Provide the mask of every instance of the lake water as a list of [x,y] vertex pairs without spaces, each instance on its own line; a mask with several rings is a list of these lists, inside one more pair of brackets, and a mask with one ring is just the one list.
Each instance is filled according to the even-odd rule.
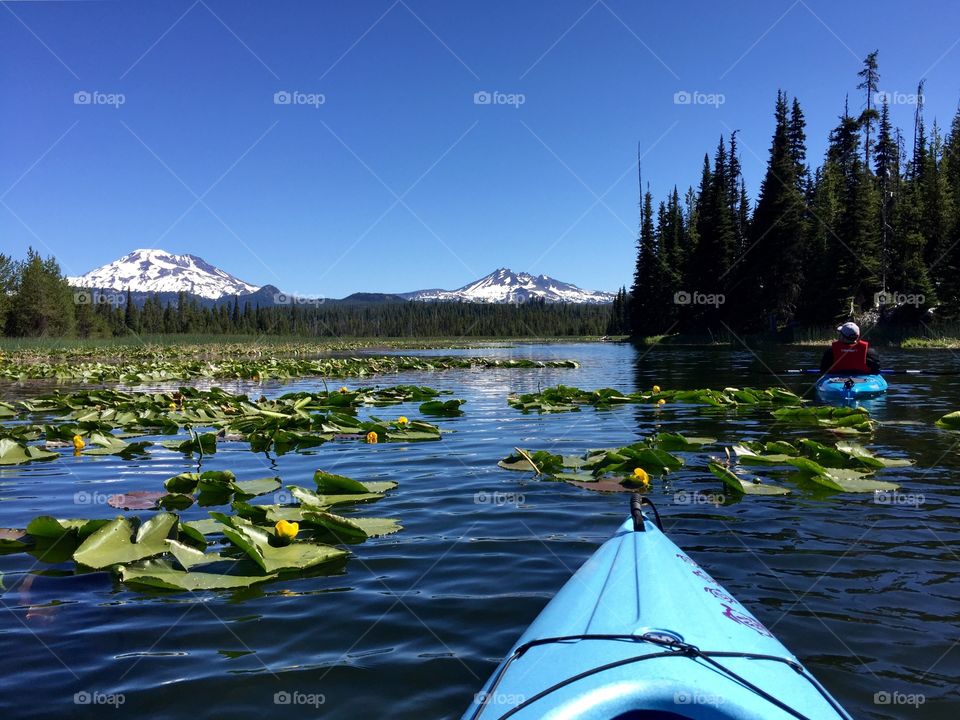
[[[576,359],[580,369],[446,371],[380,376],[363,384],[423,383],[466,399],[464,416],[437,421],[450,432],[438,443],[368,445],[345,441],[271,459],[234,444],[205,459],[204,469],[232,469],[241,480],[279,473],[285,483],[310,486],[317,467],[365,480],[396,480],[400,487],[357,514],[402,519],[403,532],[351,547],[352,557],[341,574],[282,581],[239,592],[148,594],[124,588],[107,573],[73,574],[73,565],[40,565],[28,554],[2,556],[2,711],[5,717],[263,717],[281,713],[325,717],[458,718],[503,655],[555,592],[613,531],[626,514],[629,495],[595,493],[499,469],[495,463],[517,446],[569,454],[627,444],[662,428],[730,443],[746,438],[830,435],[779,425],[765,411],[713,412],[701,408],[630,406],[543,416],[522,414],[506,406],[506,394],[557,384],[624,389],[765,386],[781,382],[767,370],[817,365],[818,349],[776,348],[755,354],[726,348],[640,350],[621,344],[550,344],[461,351],[469,355]],[[723,505],[679,503],[694,489],[713,494],[721,489],[701,463],[652,482],[666,532],[774,632],[857,718],[956,718],[960,670],[960,434],[936,429],[935,419],[960,407],[960,375],[895,376],[887,396],[868,405],[880,424],[868,442],[878,453],[911,456],[916,466],[883,470],[879,477],[899,482],[916,504],[896,506],[877,503],[872,495],[811,493],[782,478],[794,491],[785,497],[748,497]],[[21,527],[38,513],[78,518],[114,515],[105,505],[74,504],[76,492],[97,498],[123,490],[158,489],[165,478],[195,468],[195,460],[153,447],[148,460],[76,457],[0,470],[0,526]],[[884,352],[885,366],[947,370],[960,366],[952,352]],[[319,387],[315,379],[281,385],[228,384],[232,391],[272,394]],[[813,376],[780,375],[785,385],[810,397]],[[372,410],[381,417],[417,416],[415,404]],[[124,702],[119,707],[75,704],[75,693]],[[3,400],[38,393],[42,386],[0,387]],[[275,693],[293,693],[307,707],[276,706]],[[884,697],[901,699],[922,695],[923,706],[883,704]],[[206,511],[192,507],[184,517],[201,517]]]

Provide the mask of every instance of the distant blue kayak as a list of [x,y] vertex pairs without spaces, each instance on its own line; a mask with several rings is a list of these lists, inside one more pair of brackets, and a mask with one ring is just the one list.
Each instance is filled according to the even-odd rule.
[[888,385],[884,377],[878,374],[868,375],[825,375],[818,380],[816,388],[821,399],[829,401],[863,399],[877,396],[887,391]]
[[464,720],[484,719],[671,720],[694,718],[702,720],[777,720],[790,718],[849,719],[849,715],[762,624],[652,522],[641,514],[636,499],[633,514],[557,593],[516,644],[463,716]]

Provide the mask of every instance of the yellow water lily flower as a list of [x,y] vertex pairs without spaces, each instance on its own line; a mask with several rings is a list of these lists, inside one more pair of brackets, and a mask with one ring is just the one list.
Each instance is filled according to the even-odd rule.
[[633,470],[633,480],[640,483],[645,486],[648,486],[650,483],[649,476],[647,472],[642,468],[638,467]]
[[664,398],[660,398],[657,402],[658,405],[662,405],[666,403],[666,401]]
[[171,402],[169,406],[171,410],[175,410],[177,409],[177,405],[175,402]]
[[72,439],[73,446],[76,451],[81,451],[85,446],[85,442],[80,435],[74,435]]
[[275,525],[275,531],[278,538],[289,542],[295,538],[299,531],[299,523],[295,522],[292,522],[281,519]]
[[659,385],[653,385],[652,390],[652,392],[656,394],[661,392],[661,389]]
[[398,425],[405,425],[409,423],[408,417],[404,416],[400,416],[396,421]]
[[366,436],[366,442],[372,444],[376,444],[378,441],[378,434],[374,431],[369,431]]
[[349,391],[347,387],[346,386],[342,386],[339,390],[340,393],[348,393]]

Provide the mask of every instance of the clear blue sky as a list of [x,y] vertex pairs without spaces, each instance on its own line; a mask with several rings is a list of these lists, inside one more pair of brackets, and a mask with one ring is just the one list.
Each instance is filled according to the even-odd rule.
[[[697,181],[704,151],[713,151],[720,134],[739,128],[745,176],[753,197],[760,183],[772,128],[772,108],[778,87],[798,96],[807,115],[810,157],[818,162],[848,92],[853,110],[863,106],[855,74],[865,53],[880,49],[881,89],[907,96],[925,76],[927,119],[948,126],[960,98],[960,4],[943,2],[860,2],[765,0],[731,3],[594,0],[365,0],[336,2],[227,0],[51,1],[19,0],[0,7],[0,200],[0,250],[22,257],[29,245],[56,256],[67,273],[80,274],[141,246],[194,253],[252,283],[273,283],[290,292],[338,297],[356,291],[396,291],[461,285],[500,266],[546,274],[593,289],[614,289],[630,280],[637,220],[636,145],[643,144],[643,174],[656,196]],[[723,105],[675,104],[677,91],[723,94]],[[324,104],[274,104],[275,92],[322,93]],[[523,105],[474,103],[479,91],[523,94]],[[914,106],[894,104],[894,120],[909,133]],[[75,104],[75,92],[102,93],[87,104]],[[110,104],[110,93],[123,95],[123,105]]]

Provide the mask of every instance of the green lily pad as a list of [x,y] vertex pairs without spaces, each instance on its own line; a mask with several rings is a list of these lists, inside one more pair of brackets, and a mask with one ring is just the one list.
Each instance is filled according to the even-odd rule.
[[190,570],[196,566],[208,564],[221,561],[226,559],[218,553],[206,553],[198,549],[175,540],[168,539],[166,542],[170,552],[181,566],[186,570]]
[[419,406],[419,410],[423,415],[442,416],[457,416],[463,414],[460,406],[467,401],[460,399],[453,399],[445,401],[431,400],[423,403]]
[[101,519],[90,520],[86,519],[60,519],[45,515],[34,518],[27,526],[26,530],[29,535],[35,538],[57,539],[68,534],[73,534],[80,539],[86,538],[110,522],[109,520]]
[[130,565],[119,567],[118,576],[122,582],[132,585],[158,589],[188,591],[232,589],[249,587],[255,584],[275,579],[275,574],[252,576],[223,574],[195,571],[185,571],[174,568],[167,560],[152,560],[139,565]]
[[201,474],[194,472],[185,472],[179,474],[164,481],[164,486],[169,492],[186,493],[193,493],[196,488]]
[[365,539],[371,537],[391,534],[403,528],[396,519],[384,518],[348,518],[323,511],[305,510],[302,515],[304,521],[325,528],[338,537],[350,539]]
[[953,430],[960,429],[960,411],[954,411],[939,418],[935,424],[940,428]]
[[708,467],[709,471],[733,490],[740,493],[758,495],[782,495],[789,494],[790,490],[781,486],[755,480],[751,481],[740,477],[727,468],[715,462],[709,462]]
[[303,541],[294,541],[287,545],[275,546],[271,544],[271,532],[242,518],[216,514],[212,515],[224,524],[223,534],[235,545],[242,550],[267,573],[271,574],[283,570],[302,570],[346,557],[346,552],[328,545]]
[[9,438],[0,438],[0,466],[5,465],[16,465],[36,461],[51,460],[57,458],[59,454],[55,452],[45,450],[36,446],[23,444],[15,441]]
[[100,569],[116,564],[126,563],[162,554],[167,552],[166,539],[175,531],[178,520],[174,514],[162,512],[155,515],[141,525],[134,536],[134,528],[128,518],[118,518],[108,523],[86,538],[74,554],[74,560],[79,564],[96,569]]
[[372,501],[381,499],[385,496],[380,493],[320,494],[295,486],[290,486],[286,489],[303,505],[321,509],[337,505]]
[[783,454],[760,454],[743,445],[735,445],[731,448],[737,456],[738,461],[742,464],[771,465],[785,464],[790,460],[792,456]]
[[111,434],[95,432],[91,434],[87,441],[87,448],[83,450],[81,454],[94,456],[101,455],[115,455],[126,456],[145,452],[145,448],[153,443],[145,441],[134,443],[129,443]]
[[822,473],[814,474],[809,477],[812,481],[835,490],[847,492],[861,492],[890,491],[899,489],[900,485],[890,482],[877,480],[864,473],[860,473],[849,469],[824,468]]
[[913,465],[915,461],[905,458],[890,458],[880,457],[876,455],[863,446],[851,441],[840,441],[836,446],[838,450],[856,459],[862,464],[866,466],[875,468],[894,467],[903,467]]
[[316,470],[314,476],[314,480],[320,493],[342,494],[363,494],[369,492],[368,488],[364,485],[357,481],[347,477],[326,472],[322,470]]
[[203,455],[216,453],[216,433],[205,433],[195,435],[188,439],[180,441],[176,440],[168,441],[164,441],[160,443],[163,447],[188,454],[197,453]]
[[668,451],[680,451],[697,449],[705,445],[709,445],[716,442],[716,438],[704,437],[687,437],[677,433],[662,432],[657,434],[651,439],[651,443],[657,448]]
[[249,497],[261,495],[277,491],[283,485],[279,477],[267,477],[258,479],[245,481],[234,481],[233,486],[238,494]]

